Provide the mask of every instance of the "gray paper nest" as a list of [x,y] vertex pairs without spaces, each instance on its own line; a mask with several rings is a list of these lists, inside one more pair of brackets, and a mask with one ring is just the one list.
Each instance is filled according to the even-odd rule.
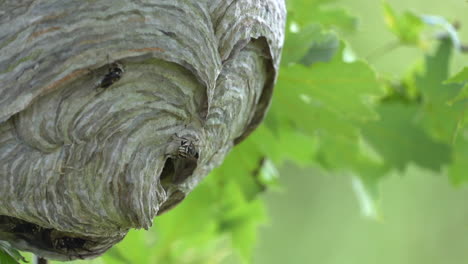
[[[249,135],[261,121],[268,107],[277,73],[284,34],[285,12],[284,2],[280,0],[196,1],[171,0],[135,1],[7,0],[0,3],[0,240],[6,240],[19,249],[30,251],[47,258],[62,260],[94,257],[101,254],[123,238],[130,228],[149,228],[155,216],[175,206],[215,167],[220,165],[232,147]],[[123,73],[120,78],[112,78],[114,65],[119,65]]]

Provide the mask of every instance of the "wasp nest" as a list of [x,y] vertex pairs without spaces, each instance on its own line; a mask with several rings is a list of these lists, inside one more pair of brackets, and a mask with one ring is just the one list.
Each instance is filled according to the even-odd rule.
[[0,2],[0,240],[6,240],[19,249],[30,251],[44,257],[60,260],[94,257],[101,254],[123,238],[130,228],[149,228],[154,217],[176,205],[215,167],[221,164],[229,150],[248,135],[262,120],[270,100],[277,72],[284,31],[285,9],[283,0],[201,0],[108,1],[7,0]]

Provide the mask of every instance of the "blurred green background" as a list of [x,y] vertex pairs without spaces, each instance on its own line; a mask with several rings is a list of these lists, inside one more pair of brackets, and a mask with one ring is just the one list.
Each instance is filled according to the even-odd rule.
[[[351,177],[347,175],[330,175],[311,168],[300,168],[289,163],[281,171],[281,191],[264,193],[263,198],[266,202],[269,215],[269,224],[261,228],[260,237],[253,264],[295,263],[346,264],[388,263],[411,264],[453,264],[468,263],[468,186],[453,187],[446,175],[439,175],[413,166],[402,174],[393,174],[381,182],[381,210],[383,214],[379,221],[369,219],[362,216],[356,195],[353,190]],[[345,36],[357,55],[365,58],[370,54],[395,41],[395,37],[385,26],[381,1],[371,0],[343,0],[333,2],[338,6],[344,6],[360,19],[358,32]],[[389,3],[399,12],[411,10],[421,14],[430,14],[443,16],[450,21],[457,21],[461,22],[460,36],[463,42],[468,42],[468,2],[463,0],[390,0]],[[401,76],[417,61],[423,58],[424,52],[413,47],[400,47],[387,52],[381,53],[370,58],[369,62],[380,72],[392,76]],[[454,57],[452,71],[456,71],[468,63],[468,55]]]
[[[346,38],[351,44],[356,53],[365,58],[371,53],[395,41],[395,36],[386,28],[383,16],[382,1],[376,0],[338,0],[333,2],[338,6],[344,6],[353,14],[359,16],[359,28],[357,33],[349,34]],[[464,0],[391,0],[387,2],[399,12],[403,12],[407,10],[420,14],[441,16],[452,22],[458,21],[462,24],[459,32],[461,39],[468,43],[468,2]],[[389,75],[396,76],[402,75],[414,62],[422,57],[423,53],[413,47],[400,47],[370,60],[370,63],[375,66],[378,71]],[[454,64],[453,71],[459,70],[461,66],[466,66],[468,59],[468,55],[454,57]]]
[[466,203],[468,196],[468,190],[466,186],[457,190],[443,177],[413,167],[403,175],[393,175],[381,183],[383,200],[381,206],[384,215],[380,221],[370,220],[360,215],[360,209],[351,185],[351,179],[343,175],[324,175],[317,171],[290,166],[284,170],[281,181],[284,190],[279,193],[270,193],[264,196],[270,216],[269,224],[261,229],[259,243],[253,263],[259,264],[294,263],[349,264],[392,264],[396,263],[407,264],[455,264],[468,263],[468,209]]

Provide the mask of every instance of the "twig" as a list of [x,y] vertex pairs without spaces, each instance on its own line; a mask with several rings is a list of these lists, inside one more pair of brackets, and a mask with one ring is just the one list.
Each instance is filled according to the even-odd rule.
[[[447,32],[441,32],[434,37],[439,40],[447,39],[451,39],[451,35]],[[462,53],[468,53],[468,44],[466,43],[460,43],[459,50]],[[452,25],[454,28],[454,29],[458,31],[461,27],[461,23],[459,21],[455,21]]]
[[34,257],[34,262],[32,263],[37,264],[49,264],[48,260],[44,258],[40,257],[36,255]]
[[466,44],[462,44],[461,46],[461,50],[459,50],[463,53],[468,53],[468,44],[464,45]]

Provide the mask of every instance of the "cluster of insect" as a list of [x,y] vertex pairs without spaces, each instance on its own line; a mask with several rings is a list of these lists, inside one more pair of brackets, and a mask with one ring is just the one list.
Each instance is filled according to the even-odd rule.
[[54,248],[60,250],[66,251],[70,251],[76,253],[77,253],[77,249],[82,249],[91,252],[83,247],[85,246],[86,240],[80,238],[66,237],[61,237],[59,238],[55,238],[52,242],[53,249]]
[[[19,219],[14,219],[12,223],[11,231],[21,238],[25,239],[27,238],[32,239],[39,245],[54,249],[58,251],[67,252],[71,252],[75,253],[79,258],[83,258],[78,254],[77,255],[78,250],[90,251],[85,248],[86,240],[81,238],[74,237],[70,237],[57,234],[53,229],[45,228],[38,225],[27,222]],[[6,217],[0,215],[0,224],[5,221]]]

